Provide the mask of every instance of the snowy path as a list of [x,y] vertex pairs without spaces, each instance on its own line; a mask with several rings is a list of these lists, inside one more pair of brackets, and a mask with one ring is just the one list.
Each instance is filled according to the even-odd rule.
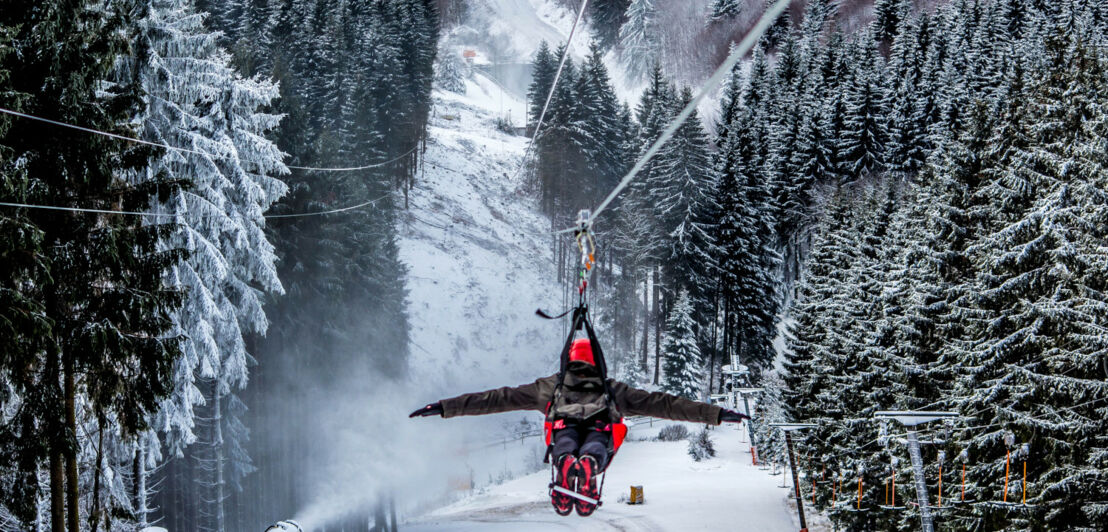
[[[686,454],[686,442],[629,441],[622,449],[610,472],[605,489],[605,505],[589,518],[557,516],[550,507],[546,489],[550,472],[542,471],[493,487],[406,525],[403,530],[422,532],[447,531],[506,530],[665,531],[742,529],[771,532],[797,530],[786,502],[787,490],[779,488],[779,479],[750,464],[749,445],[741,442],[740,432],[731,427],[723,427],[712,432],[718,452],[717,458],[697,464]],[[632,506],[619,502],[620,497],[628,493],[630,485],[643,485],[647,504]],[[634,437],[650,435],[653,431],[635,429]]]

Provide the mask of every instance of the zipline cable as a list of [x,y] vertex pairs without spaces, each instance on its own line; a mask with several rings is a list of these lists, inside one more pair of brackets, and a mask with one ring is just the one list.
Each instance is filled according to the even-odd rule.
[[287,168],[291,169],[309,171],[326,171],[337,172],[356,171],[381,167],[394,163],[408,156],[419,148],[419,144],[415,145],[406,152],[392,159],[383,162],[354,167],[309,167],[286,165]]
[[529,156],[539,135],[544,118],[549,106],[566,62],[570,52],[570,47],[577,27],[582,18],[589,0],[583,0],[576,18],[567,37],[567,41],[550,89],[547,95],[538,119],[536,123],[535,130],[522,158],[521,163],[512,177],[511,181],[515,180],[526,165]]
[[[616,197],[641,171],[692,114],[704,98],[718,86],[734,67],[753,47],[761,37],[789,5],[790,0],[777,0],[763,15],[757,23],[735,49],[704,84],[696,95],[671,122],[668,126],[598,207],[592,211],[589,224],[607,208]],[[577,226],[559,231],[557,233],[566,233],[578,231]]]
[[348,211],[365,207],[391,196],[391,192],[372,200],[355,205],[325,211],[301,213],[270,215],[264,215],[264,218],[269,219],[294,218],[315,216],[338,213]]

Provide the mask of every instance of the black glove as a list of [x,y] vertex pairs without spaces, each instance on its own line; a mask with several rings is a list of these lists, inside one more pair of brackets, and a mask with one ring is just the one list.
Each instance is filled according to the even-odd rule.
[[425,417],[437,415],[442,416],[444,412],[442,405],[439,401],[435,403],[429,404],[413,412],[409,416],[410,419],[418,416]]
[[751,418],[745,414],[726,409],[722,409],[719,418],[720,422],[734,422],[738,423],[746,420],[750,420]]

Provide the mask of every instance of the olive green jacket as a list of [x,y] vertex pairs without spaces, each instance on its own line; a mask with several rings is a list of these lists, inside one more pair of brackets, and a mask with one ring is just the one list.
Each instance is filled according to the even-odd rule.
[[[521,386],[500,388],[462,395],[441,401],[444,418],[467,415],[480,415],[525,410],[545,412],[552,399],[558,378],[556,374]],[[623,383],[609,379],[610,386],[617,409],[624,415],[642,415],[660,418],[716,425],[720,423],[721,407],[686,399],[661,392],[649,392],[631,387]]]

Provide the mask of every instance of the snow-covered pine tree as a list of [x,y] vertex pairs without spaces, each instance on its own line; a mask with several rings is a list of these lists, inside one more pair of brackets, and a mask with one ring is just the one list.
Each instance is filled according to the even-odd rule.
[[898,34],[905,17],[910,14],[909,10],[912,0],[874,0],[872,29],[874,37],[878,42],[891,43]]
[[987,232],[975,248],[980,271],[973,306],[984,318],[978,340],[960,361],[968,371],[958,390],[968,424],[988,426],[965,434],[968,451],[975,459],[969,475],[981,485],[1008,457],[1002,434],[1013,434],[1016,444],[1029,443],[1028,470],[1028,502],[1036,505],[1036,511],[1013,515],[982,508],[965,521],[989,527],[1052,528],[1096,528],[1084,510],[1084,497],[1072,497],[1074,479],[1098,474],[1090,448],[1072,443],[1091,440],[1108,429],[1096,405],[1108,400],[1103,368],[1094,355],[1108,347],[1103,337],[1108,300],[1102,290],[1106,285],[1104,231],[1094,220],[1104,217],[1105,192],[1082,171],[1076,149],[1089,142],[1089,117],[1102,115],[1103,57],[1089,48],[1073,30],[1059,24],[1045,42],[1048,61],[1030,89],[1030,147],[1013,146],[1008,157],[1000,159],[996,180],[1023,193],[997,205]]
[[742,0],[713,0],[709,10],[708,23],[723,22],[738,17],[742,11],[743,4]]
[[601,49],[607,50],[618,44],[620,29],[626,20],[625,15],[632,0],[593,0],[588,5],[590,25]]
[[[177,332],[186,339],[182,344],[183,356],[176,363],[174,393],[163,402],[154,426],[166,434],[165,446],[171,456],[182,457],[197,439],[193,431],[196,421],[192,406],[205,402],[216,413],[224,401],[239,401],[232,395],[246,386],[248,370],[247,336],[265,333],[268,322],[261,305],[266,294],[284,293],[275,268],[276,254],[265,233],[264,213],[288,188],[276,177],[287,173],[281,152],[264,136],[277,127],[280,117],[264,111],[278,95],[272,82],[240,79],[231,67],[229,56],[217,46],[218,35],[204,28],[190,0],[159,0],[151,2],[137,26],[138,55],[122,70],[146,93],[147,111],[141,116],[143,138],[152,141],[194,150],[198,152],[168,151],[134,179],[141,181],[155,175],[192,184],[188,189],[166,197],[151,208],[156,214],[174,217],[180,228],[165,245],[189,250],[188,259],[173,268],[168,280],[187,294],[182,307],[173,317]],[[243,448],[246,431],[224,433],[223,426],[208,428],[211,463],[207,464],[211,478],[201,481],[213,491],[203,498],[211,503],[212,530],[226,529],[222,504],[241,472],[253,470],[246,455],[240,455],[241,465],[227,458],[230,450]],[[219,416],[204,423],[242,425],[238,419]],[[145,475],[145,464],[140,461],[139,475]]]
[[[699,310],[707,306],[704,299],[712,287],[713,227],[715,209],[712,197],[715,187],[708,137],[695,110],[654,159],[654,171],[645,182],[646,197],[654,212],[657,226],[670,244],[664,252],[662,273],[665,280],[664,296],[668,302],[675,298],[678,286],[687,288]],[[685,87],[673,104],[673,114],[692,100],[691,88]],[[693,319],[699,324],[704,323],[702,312],[696,311]]]
[[590,46],[590,54],[582,64],[574,85],[574,128],[577,132],[574,140],[583,159],[574,192],[570,199],[572,208],[598,204],[622,177],[625,166],[621,152],[627,139],[628,126],[622,122],[622,110],[603,61],[603,54],[598,44],[594,43]]
[[659,61],[661,52],[660,35],[661,30],[658,25],[656,8],[654,4],[655,0],[632,0],[625,14],[626,21],[621,27],[619,32],[621,60],[630,79],[635,80],[641,79],[653,65]]
[[868,35],[861,45],[862,53],[858,56],[859,65],[846,94],[846,114],[844,118],[844,129],[840,138],[839,148],[843,173],[847,183],[867,178],[884,169],[887,138],[887,96],[884,62],[877,50],[876,43]]
[[[735,354],[757,373],[766,367],[775,356],[772,344],[780,299],[775,275],[781,257],[775,250],[777,236],[772,233],[774,208],[763,175],[765,159],[765,133],[760,119],[766,112],[766,88],[769,74],[764,55],[757,51],[750,75],[746,83],[734,78],[724,97],[724,115],[732,116],[717,156],[716,169],[719,174],[715,199],[719,214],[716,237],[718,257],[715,262],[719,268],[719,310],[722,321],[722,352],[724,361]],[[739,101],[742,106],[732,110],[726,109]]]
[[701,398],[704,385],[702,361],[697,338],[697,326],[693,319],[693,306],[688,290],[681,288],[667,319],[665,337],[662,350],[664,359],[662,385],[662,389],[668,393],[697,401]]
[[[0,354],[0,377],[7,385],[0,402],[5,407],[21,403],[42,408],[36,401],[35,372],[48,345],[51,326],[44,313],[44,297],[39,280],[47,277],[46,265],[42,259],[44,234],[24,210],[0,209]],[[27,526],[44,524],[40,518],[44,512],[39,496],[43,491],[41,469],[43,435],[36,431],[42,412],[32,408],[22,408],[20,414],[8,417],[0,427],[0,450],[0,513],[13,522]],[[32,176],[17,163],[16,148],[10,140],[15,118],[6,115],[0,118],[0,198],[6,202],[31,203]],[[6,17],[0,18],[0,57],[0,107],[26,113],[25,105],[30,102],[31,94],[15,87],[10,75],[22,69],[15,57],[14,38],[19,29]]]
[[557,69],[559,58],[554,56],[551,52],[548,44],[544,39],[540,43],[532,64],[532,80],[528,88],[527,97],[529,104],[529,121],[532,125],[538,120],[553,82]]
[[[567,219],[576,214],[568,199],[574,183],[577,183],[575,171],[580,167],[581,156],[574,141],[575,99],[577,68],[572,58],[567,57],[559,81],[553,92],[544,122],[542,133],[536,142],[537,166],[537,175],[543,212],[551,216],[554,225],[561,226],[567,223]],[[565,52],[565,44],[559,46],[553,57],[560,58]]]
[[461,94],[465,94],[466,67],[462,60],[456,52],[446,51],[445,53],[440,51],[437,64],[435,79],[438,86],[444,90]]
[[754,411],[753,419],[748,425],[757,443],[758,461],[762,463],[772,463],[783,464],[787,461],[784,437],[781,431],[771,426],[773,424],[790,422],[784,397],[784,383],[777,371],[772,371],[765,374],[758,384],[763,390],[759,395]]

